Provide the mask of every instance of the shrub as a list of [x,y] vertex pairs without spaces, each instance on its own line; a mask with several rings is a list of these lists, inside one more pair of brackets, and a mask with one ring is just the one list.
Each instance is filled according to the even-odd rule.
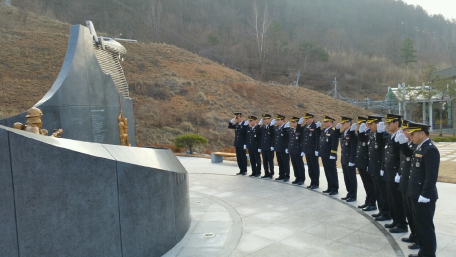
[[199,135],[195,134],[185,134],[185,135],[178,137],[174,139],[174,145],[177,147],[186,147],[189,149],[190,153],[193,153],[193,147],[194,147],[201,144],[206,145],[208,144],[208,140],[205,138]]
[[450,136],[448,137],[436,137],[432,138],[432,141],[437,142],[456,142],[456,136]]

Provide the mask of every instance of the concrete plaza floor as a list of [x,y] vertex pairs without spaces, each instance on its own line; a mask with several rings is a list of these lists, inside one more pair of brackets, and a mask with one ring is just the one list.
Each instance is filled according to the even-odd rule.
[[[388,222],[376,222],[370,216],[373,212],[364,213],[356,207],[364,202],[365,194],[361,180],[358,175],[358,201],[349,203],[340,200],[346,193],[342,173],[339,169],[339,194],[331,197],[320,192],[328,186],[322,169],[320,180],[320,188],[314,191],[305,188],[310,181],[306,180],[303,187],[267,179],[253,178],[235,175],[238,170],[236,162],[211,163],[210,159],[186,157],[177,157],[189,173],[190,188],[191,226],[185,237],[164,256],[338,256],[406,256],[410,253],[417,253],[417,250],[409,250],[406,243],[400,241],[401,237],[406,237],[409,233],[391,234],[383,227]],[[437,235],[437,256],[456,256],[456,202],[452,198],[456,193],[456,185],[442,183],[438,183],[439,197],[434,221]],[[278,167],[274,167],[277,175]],[[209,238],[204,238],[205,233]]]

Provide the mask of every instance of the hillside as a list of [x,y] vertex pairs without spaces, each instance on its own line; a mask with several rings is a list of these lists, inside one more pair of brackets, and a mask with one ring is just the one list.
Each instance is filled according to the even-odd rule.
[[[211,149],[217,149],[232,145],[232,132],[227,129],[228,122],[232,117],[234,111],[242,111],[247,115],[260,115],[265,112],[273,114],[279,113],[288,116],[301,116],[306,112],[314,112],[320,120],[324,114],[336,118],[340,115],[356,116],[367,113],[363,110],[306,88],[278,85],[269,85],[254,80],[243,74],[174,46],[165,44],[141,43],[124,43],[128,53],[122,65],[129,83],[135,111],[137,145],[170,144],[175,137],[189,132],[202,134],[209,139]],[[0,100],[0,118],[14,115],[29,108],[40,99],[51,87],[59,72],[63,61],[68,41],[69,24],[30,14],[26,23],[21,22],[21,14],[17,9],[0,5],[0,78],[1,83]]]
[[[267,0],[262,1],[248,0],[194,0],[190,1],[176,0],[78,0],[17,0],[12,2],[15,6],[71,24],[92,20],[99,30],[113,36],[122,34],[122,37],[137,39],[143,42],[164,43],[171,44],[241,71],[253,78],[265,82],[273,81],[288,85],[296,80],[296,72],[301,72],[300,84],[325,94],[333,88],[333,80],[337,76],[339,92],[345,97],[356,98],[384,99],[388,87],[403,82],[415,81],[416,87],[423,81],[422,72],[428,64],[434,64],[439,70],[456,64],[456,21],[446,20],[442,15],[429,15],[423,8],[409,5],[400,0],[283,0],[279,1]],[[401,50],[405,38],[413,39],[416,51],[416,61],[405,66]],[[255,26],[255,21],[265,25],[265,29],[261,26]],[[26,11],[20,16],[26,21]]]

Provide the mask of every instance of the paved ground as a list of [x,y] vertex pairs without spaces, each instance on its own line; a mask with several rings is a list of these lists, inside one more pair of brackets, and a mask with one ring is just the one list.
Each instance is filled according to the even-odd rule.
[[456,164],[456,144],[454,143],[448,143],[440,142],[435,144],[438,148],[441,156],[441,161],[448,161],[455,162]]
[[[340,189],[338,197],[331,197],[321,193],[326,187],[326,179],[321,171],[320,188],[314,191],[305,188],[310,181],[305,182],[304,186],[296,186],[286,183],[234,175],[238,171],[236,162],[226,161],[216,164],[211,163],[209,159],[185,157],[178,157],[189,173],[190,183],[190,197],[192,224],[187,234],[178,244],[164,256],[351,256],[406,256],[410,253],[417,253],[407,249],[407,244],[400,242],[400,238],[409,234],[391,234],[382,227],[386,222],[377,223],[367,214],[355,207],[364,201],[365,195],[359,176],[358,202],[348,203],[338,200],[346,194],[341,171],[339,174]],[[456,193],[456,185],[439,183],[438,187],[440,199],[437,203],[435,221],[438,245],[437,256],[456,256],[456,220],[452,218],[456,212],[456,202],[451,199]],[[216,234],[213,238],[204,239],[203,234]]]

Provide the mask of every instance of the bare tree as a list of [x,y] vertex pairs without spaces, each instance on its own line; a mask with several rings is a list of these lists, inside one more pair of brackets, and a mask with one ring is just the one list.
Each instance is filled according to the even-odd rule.
[[268,6],[266,5],[263,12],[264,13],[260,13],[260,9],[259,5],[254,1],[252,8],[252,18],[248,20],[252,28],[249,33],[256,41],[258,56],[260,64],[265,60],[266,41],[268,33],[268,29],[271,24],[272,20],[268,11]]
[[154,0],[152,0],[150,3],[149,15],[148,15],[150,23],[152,24],[154,30],[155,42],[159,42],[160,40],[161,24],[163,9],[162,3]]

